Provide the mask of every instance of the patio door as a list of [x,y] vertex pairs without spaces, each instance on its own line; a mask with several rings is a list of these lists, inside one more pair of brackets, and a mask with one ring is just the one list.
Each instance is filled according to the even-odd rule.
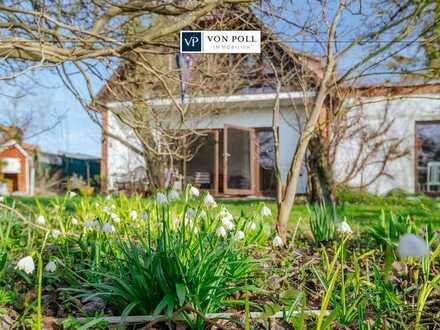
[[255,156],[255,152],[254,147],[255,143],[255,134],[254,129],[231,125],[224,125],[224,151],[223,155],[224,167],[223,185],[225,194],[238,195],[250,195],[254,193],[255,179],[255,164],[254,160]]

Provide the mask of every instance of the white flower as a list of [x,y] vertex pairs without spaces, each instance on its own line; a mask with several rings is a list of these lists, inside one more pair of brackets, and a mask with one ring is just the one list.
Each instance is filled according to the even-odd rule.
[[58,238],[61,234],[60,230],[56,229],[53,229],[51,233],[54,238]]
[[344,220],[338,224],[337,231],[342,234],[352,234],[353,232],[349,224]]
[[18,261],[16,268],[17,269],[21,270],[28,274],[31,274],[35,269],[35,265],[33,260],[31,256],[26,256]]
[[115,223],[119,223],[120,222],[120,218],[119,215],[115,214],[117,213],[112,213],[111,212],[110,217]]
[[251,231],[255,231],[256,230],[256,226],[255,222],[250,222],[249,225],[249,230]]
[[201,210],[199,214],[200,218],[202,219],[206,219],[207,217],[207,213],[203,210]]
[[131,216],[129,217],[133,220],[136,220],[138,216],[137,212],[136,210],[132,210],[129,215]]
[[225,219],[220,220],[222,221],[222,223],[227,230],[233,230],[235,228],[235,224],[231,221],[225,218]]
[[271,209],[266,206],[263,206],[263,207],[260,212],[261,217],[268,217],[272,215]]
[[45,218],[44,216],[40,214],[41,215],[38,215],[36,219],[36,223],[40,225],[44,225],[46,222]]
[[231,213],[225,208],[223,208],[220,212],[220,214],[219,214],[222,221],[227,221],[231,222],[233,221],[233,217]]
[[193,196],[198,197],[200,194],[200,192],[198,188],[191,186],[190,190],[190,194]]
[[115,228],[112,224],[108,223],[104,223],[101,228],[103,232],[107,233],[111,233],[115,232]]
[[225,237],[227,236],[227,232],[225,228],[222,226],[221,226],[217,228],[216,232],[217,236],[221,237]]
[[106,213],[110,213],[110,208],[106,206],[106,207],[103,208],[103,212]]
[[111,209],[115,209],[116,207],[113,203],[110,207]]
[[402,258],[413,257],[417,257],[419,258],[428,255],[430,251],[427,242],[423,239],[413,234],[406,234],[401,236],[399,241],[398,250],[398,255]]
[[213,196],[208,193],[205,197],[204,200],[204,204],[208,207],[213,207],[213,208],[217,206],[217,204]]
[[84,223],[84,227],[90,229],[95,229],[99,227],[99,223],[100,222],[96,221],[89,220]]
[[2,196],[0,196],[0,202],[1,204],[4,200],[4,197]]
[[55,262],[53,261],[49,261],[46,265],[44,269],[47,272],[51,272],[51,273],[55,272],[57,267]]
[[141,219],[144,221],[147,221],[149,217],[148,213],[147,212],[143,212],[141,215]]
[[180,193],[177,191],[173,189],[174,190],[171,190],[168,194],[168,199],[169,201],[178,200],[180,197]]
[[158,205],[162,205],[168,203],[168,199],[166,195],[160,192],[158,192],[156,196],[156,201]]
[[277,235],[277,237],[276,235],[272,241],[273,246],[276,247],[280,247],[284,245],[283,241],[281,237]]
[[107,200],[108,200],[112,199],[112,195],[108,195],[104,198]]
[[74,192],[73,191],[69,191],[68,193],[68,197],[71,198],[75,197],[77,194]]
[[77,219],[73,217],[71,220],[71,223],[74,225],[78,225],[79,222],[78,219]]
[[237,240],[241,240],[245,238],[245,233],[242,231],[237,231],[235,235],[235,239]]
[[190,219],[194,217],[196,213],[193,209],[190,208],[189,210],[188,208],[185,214],[185,218],[186,218]]

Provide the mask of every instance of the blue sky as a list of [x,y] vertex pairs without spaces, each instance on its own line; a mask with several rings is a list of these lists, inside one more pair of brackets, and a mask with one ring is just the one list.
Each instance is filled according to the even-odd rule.
[[[79,102],[62,83],[61,79],[57,75],[46,70],[35,73],[32,78],[37,83],[32,83],[31,78],[20,77],[21,87],[11,86],[3,82],[0,85],[0,89],[2,104],[0,115],[4,116],[2,122],[13,122],[17,119],[19,123],[30,117],[29,113],[33,113],[32,118],[33,125],[26,125],[25,132],[26,142],[38,145],[42,151],[61,152],[78,152],[96,156],[100,156],[101,138],[101,129],[87,114]],[[21,96],[15,101],[10,96]],[[81,90],[81,81],[76,81]]]
[[[15,112],[22,115],[31,112],[36,113],[35,121],[36,125],[30,131],[31,138],[27,138],[27,142],[37,144],[42,150],[56,152],[61,151],[86,153],[92,155],[100,155],[101,135],[100,127],[90,119],[78,101],[63,84],[58,75],[46,69],[35,73],[32,78],[37,82],[29,84],[29,78],[20,77],[26,88],[14,88],[4,82],[0,82],[0,99],[2,103],[0,114]],[[343,47],[347,40],[351,40],[361,29],[365,28],[358,16],[354,15],[344,19],[339,31],[341,37],[344,42],[338,46]],[[368,53],[375,45],[366,44],[356,47],[345,56],[339,67],[341,71],[359,59],[360,55]],[[308,0],[300,0],[298,6],[290,6],[291,12],[285,12],[287,16],[308,18],[312,11]],[[293,38],[289,43],[293,47],[314,53],[320,53],[318,45],[313,41],[309,43],[301,38]],[[52,129],[35,135],[36,128],[51,126],[56,121],[56,117],[61,117],[61,121]],[[84,82],[73,75],[72,79],[81,93],[85,96]],[[18,90],[23,96],[16,103],[16,108],[10,98],[1,95],[1,94],[16,95]],[[291,27],[278,24],[276,29],[281,35],[285,31],[289,36],[292,32]],[[95,92],[99,90],[101,82],[93,81]],[[364,11],[371,12],[370,8],[364,6]],[[378,77],[376,76],[371,79],[377,81]],[[357,8],[352,8],[355,13]]]

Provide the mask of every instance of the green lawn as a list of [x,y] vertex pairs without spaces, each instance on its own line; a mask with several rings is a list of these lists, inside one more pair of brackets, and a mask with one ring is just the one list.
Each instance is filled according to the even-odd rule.
[[[346,218],[353,228],[359,231],[363,231],[367,229],[378,220],[382,211],[395,213],[401,215],[410,216],[419,225],[430,223],[433,224],[434,229],[440,229],[440,200],[435,199],[424,196],[377,196],[370,194],[345,190],[339,192],[337,197],[340,202],[337,207],[339,215]],[[226,205],[234,215],[239,215],[241,211],[246,214],[251,214],[258,211],[262,203],[271,208],[273,214],[276,215],[276,205],[275,201],[269,201],[251,200],[236,201],[230,200],[219,200],[219,205]],[[308,230],[307,219],[308,213],[306,204],[296,204],[292,211],[290,219],[290,225],[292,229],[297,223],[298,219],[303,219],[300,228],[303,232]],[[43,197],[14,197],[19,203],[27,206],[30,210],[34,208],[37,203],[48,206],[57,199],[64,197]],[[73,203],[80,197],[76,197],[67,201],[66,206],[66,211],[73,211],[74,208]]]

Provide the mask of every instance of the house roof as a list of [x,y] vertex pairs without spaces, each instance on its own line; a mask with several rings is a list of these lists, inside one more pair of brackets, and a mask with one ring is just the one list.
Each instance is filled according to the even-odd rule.
[[[236,7],[231,12],[231,16],[235,15],[240,18],[235,20],[243,24],[237,26],[241,29],[259,29],[262,33],[262,40],[271,47],[262,48],[262,52],[266,52],[268,54],[284,54],[297,65],[305,69],[304,72],[308,72],[314,81],[315,77],[319,77],[323,75],[322,66],[322,59],[311,54],[297,50],[282,42],[271,29],[264,24],[251,10]],[[130,70],[130,69],[126,63],[121,63],[97,94],[94,99],[99,104],[105,103],[111,99],[110,96],[111,85],[113,81],[117,81],[123,78]],[[202,25],[207,26],[208,19],[202,19]],[[99,105],[95,108],[91,109],[100,111]],[[242,14],[245,18],[241,18]]]
[[423,81],[419,81],[415,81],[393,82],[387,82],[383,84],[366,85],[357,87],[356,86],[355,91],[359,93],[360,96],[368,97],[385,96],[395,96],[416,95],[439,94],[440,98],[440,80]]
[[[218,109],[223,106],[240,105],[248,106],[253,108],[258,107],[264,107],[267,105],[273,105],[273,101],[278,98],[281,105],[297,101],[302,104],[304,98],[309,98],[314,96],[316,92],[310,91],[308,92],[292,92],[270,93],[248,94],[229,95],[209,96],[202,96],[190,97],[183,102],[180,98],[172,99],[171,98],[155,99],[145,102],[150,104],[152,107],[157,109],[164,108],[168,108],[176,103],[179,105],[191,104],[191,106],[202,105],[215,105]],[[118,108],[121,104],[121,102],[110,102],[106,105],[110,108]],[[125,106],[131,106],[130,102],[123,102]]]
[[25,144],[21,145],[17,142],[15,140],[11,140],[0,146],[0,152],[6,150],[7,150],[10,148],[14,148],[18,150],[25,158],[31,158],[31,156],[28,151],[32,150],[28,147],[32,146],[30,145]]

